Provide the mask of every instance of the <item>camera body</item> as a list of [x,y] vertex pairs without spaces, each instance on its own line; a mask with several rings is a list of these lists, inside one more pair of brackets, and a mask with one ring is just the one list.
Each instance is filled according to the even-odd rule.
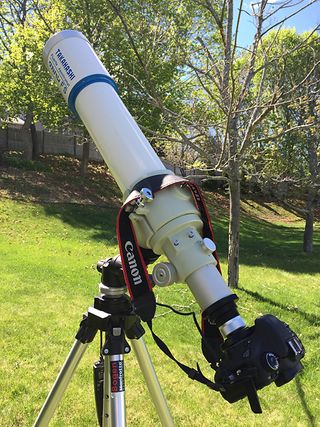
[[223,386],[224,390],[220,393],[228,402],[233,403],[245,397],[249,398],[251,409],[255,412],[262,412],[255,392],[273,382],[279,387],[292,380],[303,367],[300,361],[304,356],[305,352],[303,345],[295,333],[290,329],[288,325],[272,315],[268,314],[256,319],[254,326],[238,330],[229,336],[220,346],[220,352],[218,362],[211,366],[216,370],[215,381]]

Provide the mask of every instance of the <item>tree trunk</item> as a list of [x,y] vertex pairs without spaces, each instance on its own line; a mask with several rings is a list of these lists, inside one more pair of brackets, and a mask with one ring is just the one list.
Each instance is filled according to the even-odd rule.
[[[307,134],[308,162],[308,166],[310,175],[310,182],[308,186],[308,191],[306,209],[307,210],[305,226],[303,244],[303,251],[307,253],[307,254],[311,254],[313,250],[313,234],[314,212],[314,208],[316,207],[319,197],[317,193],[316,186],[317,181],[319,172],[318,159],[318,155],[317,151],[318,147],[318,136],[314,135],[309,131]],[[310,114],[314,113],[312,106],[310,104]]]
[[303,246],[303,251],[308,254],[311,254],[313,250],[313,240],[314,218],[314,210],[317,204],[318,197],[315,190],[313,185],[309,187],[307,202],[306,205],[305,227],[304,231]]
[[313,250],[313,231],[314,215],[314,211],[313,206],[309,206],[307,214],[306,217],[304,233],[303,250],[305,252],[309,254],[311,254]]
[[87,175],[88,171],[89,155],[90,150],[90,146],[89,142],[84,142],[83,145],[83,149],[81,163],[80,172],[82,176],[83,176]]
[[230,203],[229,214],[229,228],[228,251],[228,283],[230,287],[237,288],[239,279],[239,250],[240,228],[240,169],[237,150],[238,150],[238,139],[236,119],[232,119],[230,124],[229,143],[229,159],[228,166],[229,188],[229,199]]
[[40,152],[40,146],[38,137],[35,125],[33,121],[32,121],[30,125],[31,136],[32,146],[32,160],[35,160],[39,158]]
[[26,118],[24,123],[22,127],[23,130],[28,131],[30,130],[31,136],[31,142],[32,146],[31,150],[27,145],[24,155],[25,158],[29,160],[34,160],[39,158],[40,151],[40,147],[36,129],[35,124],[33,118],[33,114],[31,110],[29,110],[26,115]]
[[240,222],[240,189],[239,168],[238,164],[233,166],[235,169],[238,168],[238,170],[234,170],[233,176],[230,176],[229,189],[229,199],[230,203],[229,214],[229,229],[228,252],[228,283],[230,287],[237,288],[239,279],[239,254]]

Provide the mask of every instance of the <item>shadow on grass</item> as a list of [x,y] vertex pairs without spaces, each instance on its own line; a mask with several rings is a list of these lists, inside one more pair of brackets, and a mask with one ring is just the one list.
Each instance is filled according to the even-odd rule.
[[[92,230],[92,238],[100,241],[107,240],[116,244],[115,233],[115,224],[117,213],[116,205],[120,205],[120,194],[110,176],[91,167],[89,176],[85,178],[78,176],[78,164],[68,158],[58,160],[52,157],[46,159],[48,166],[55,172],[44,174],[31,174],[12,172],[8,169],[4,169],[2,175],[3,184],[13,199],[19,194],[23,196],[23,200],[28,201],[35,197],[35,201],[43,206],[47,215],[56,217],[75,228]],[[265,266],[283,270],[294,273],[320,273],[320,264],[317,260],[320,256],[320,233],[315,233],[314,240],[314,254],[308,256],[302,252],[303,231],[301,227],[277,224],[242,213],[241,222],[240,255],[240,263],[249,266]],[[221,259],[225,260],[227,256],[228,234],[228,219],[223,211],[216,215],[214,206],[209,201],[209,208],[212,213],[212,222],[219,253]],[[92,205],[86,205],[62,203],[43,203],[43,199],[50,200],[54,195],[58,201],[73,200],[88,200]],[[259,203],[271,212],[273,216],[277,218],[277,213],[269,204]],[[102,204],[102,208],[93,204]],[[250,201],[243,201],[250,205]]]
[[[271,206],[262,200],[259,200],[258,204],[262,207],[269,211],[273,214],[280,217],[279,213]],[[255,205],[253,204],[251,199],[247,199],[244,197],[241,198],[241,199],[243,203],[251,207],[251,208],[255,208]]]
[[117,244],[116,231],[116,219],[118,210],[112,207],[100,207],[88,205],[70,204],[45,204],[43,206],[46,215],[55,217],[66,223],[74,228],[78,228],[90,230],[92,233],[91,238],[98,241],[107,241],[113,244]]
[[316,418],[312,413],[308,405],[305,393],[302,386],[301,381],[299,376],[298,375],[295,379],[295,383],[297,391],[299,397],[304,411],[308,419],[308,423],[310,427],[314,427],[318,426]]
[[[107,240],[116,244],[115,233],[115,224],[118,207],[121,203],[121,196],[114,181],[103,166],[95,164],[89,166],[89,172],[87,177],[79,177],[79,161],[66,156],[41,156],[41,167],[48,171],[44,173],[33,170],[25,170],[25,164],[16,152],[9,156],[12,161],[23,163],[24,168],[20,170],[12,167],[0,167],[0,173],[1,185],[13,199],[20,197],[25,201],[33,201],[41,204],[48,216],[55,216],[75,228],[92,230],[92,238],[98,240]],[[251,266],[264,266],[294,273],[320,273],[320,233],[314,232],[314,252],[311,256],[302,252],[303,230],[301,226],[275,223],[242,212],[241,221],[240,256],[240,264]],[[218,199],[214,208],[214,194],[209,194],[208,206],[211,213],[214,233],[218,248],[218,252],[222,260],[226,260],[228,240],[228,219],[226,213],[228,202],[223,198]],[[260,205],[271,212],[273,218],[282,218],[270,204],[259,201]],[[43,200],[64,202],[70,200],[91,203],[91,205],[45,203]],[[255,207],[248,198],[242,201],[249,206]],[[224,208],[219,210],[219,206]]]
[[257,292],[248,290],[241,287],[239,287],[240,290],[250,296],[256,300],[261,302],[266,303],[279,308],[285,311],[293,312],[298,314],[304,318],[310,325],[315,326],[320,326],[320,316],[316,316],[318,315],[312,313],[308,313],[302,310],[297,308],[293,308],[289,307],[282,303],[277,302],[270,298],[264,296]]
[[23,157],[21,152],[7,152],[4,156],[4,160],[0,165],[0,186],[3,194],[13,199],[28,202],[34,202],[42,204],[49,203],[67,203],[71,201],[75,203],[80,203],[115,207],[121,204],[121,194],[114,180],[104,165],[94,162],[90,162],[85,176],[80,175],[80,161],[71,156],[63,155],[41,155],[39,160],[35,161],[26,161]]
[[310,340],[319,340],[320,338],[320,330],[319,332],[308,334],[305,335],[306,338]]
[[[297,227],[270,223],[264,220],[247,217],[243,217],[241,224],[240,253],[240,264],[252,266],[264,266],[294,273],[320,273],[320,265],[318,261],[320,254],[320,237],[315,233],[314,240],[314,252],[311,256],[304,254],[302,250],[303,230]],[[93,232],[92,237],[97,240],[106,240],[116,243],[115,226],[118,209],[113,207],[102,207],[91,205],[65,204],[43,204],[47,216],[55,216],[75,228],[91,229]],[[228,238],[228,223],[226,218],[220,218],[217,222],[213,221],[213,227],[219,254],[222,259],[226,258]]]
[[[260,302],[266,303],[279,308],[282,310],[289,312],[293,312],[299,315],[312,326],[316,327],[320,325],[320,316],[310,313],[308,313],[302,310],[297,308],[293,308],[289,307],[282,303],[277,302],[270,298],[264,296],[257,292],[252,291],[239,287],[240,290],[250,296],[256,300]],[[295,379],[296,390],[300,400],[302,408],[305,413],[308,420],[308,424],[310,427],[314,427],[318,426],[316,416],[312,413],[308,404],[308,400],[305,392],[302,385],[301,380],[298,375]],[[309,338],[313,340],[317,339],[320,333],[314,333]]]
[[283,270],[294,273],[320,273],[320,265],[318,261],[320,254],[320,239],[316,232],[314,234],[314,252],[310,255],[305,254],[302,249],[304,230],[300,227],[275,224],[264,220],[245,217],[241,222],[240,253],[240,263],[253,266],[265,266]]
[[[252,218],[247,215],[243,215],[241,219],[240,234],[240,265],[257,266],[262,266],[286,271],[292,273],[310,274],[315,273],[320,273],[320,236],[318,225],[314,230],[314,252],[310,255],[303,253],[303,228],[293,225],[272,223],[262,219]],[[219,255],[222,260],[226,260],[228,248],[228,219],[223,217],[212,221],[212,224]]]

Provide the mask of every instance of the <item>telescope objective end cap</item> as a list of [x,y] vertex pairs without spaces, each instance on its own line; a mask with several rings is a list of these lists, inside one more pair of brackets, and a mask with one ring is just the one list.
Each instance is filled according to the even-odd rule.
[[89,43],[89,42],[85,36],[80,32],[76,30],[63,30],[59,32],[58,32],[51,36],[47,42],[46,43],[43,50],[43,56],[45,64],[47,64],[49,53],[54,46],[61,41],[68,38],[81,38],[87,42]]

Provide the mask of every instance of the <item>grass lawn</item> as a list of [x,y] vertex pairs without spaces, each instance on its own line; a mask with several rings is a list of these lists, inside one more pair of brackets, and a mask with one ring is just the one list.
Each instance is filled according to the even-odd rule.
[[[98,288],[99,276],[94,267],[99,259],[118,253],[114,235],[116,210],[112,208],[66,204],[32,203],[2,199],[0,205],[0,281],[0,349],[0,427],[31,426],[72,344],[82,314],[92,302]],[[246,400],[231,405],[209,389],[188,379],[154,344],[148,332],[145,336],[154,364],[177,426],[191,427],[234,426],[315,426],[320,424],[320,358],[319,353],[320,331],[320,251],[319,226],[316,231],[314,254],[308,257],[300,251],[304,225],[299,219],[270,206],[263,207],[247,201],[243,206],[241,253],[241,280],[238,294],[240,312],[250,325],[258,315],[271,313],[286,321],[300,336],[306,348],[305,369],[294,381],[280,388],[272,385],[259,392],[264,412],[262,416],[252,414]],[[98,338],[89,347],[52,422],[51,426],[96,426],[92,379],[92,365],[98,358]],[[181,361],[194,365],[197,360],[207,375],[212,375],[201,355],[199,338],[190,318],[178,317],[162,309],[154,322],[155,329]],[[159,421],[148,395],[133,353],[125,359],[128,426],[160,426]],[[184,285],[176,285],[166,289],[156,289],[158,301],[190,307],[199,312],[192,296]],[[214,226],[224,272],[226,272],[226,252],[227,220],[221,211]]]

